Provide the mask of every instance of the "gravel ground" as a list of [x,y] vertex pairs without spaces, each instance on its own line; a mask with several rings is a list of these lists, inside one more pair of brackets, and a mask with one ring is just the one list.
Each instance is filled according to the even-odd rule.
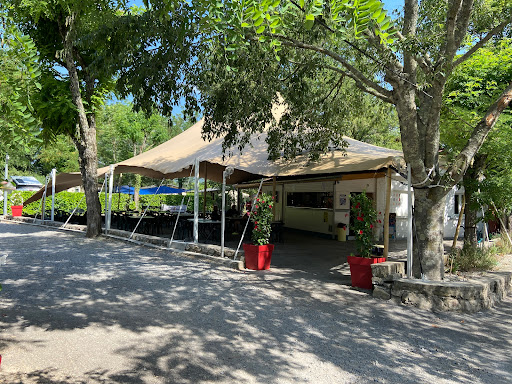
[[79,383],[402,383],[512,383],[512,301],[509,297],[497,308],[476,314],[436,314],[380,301],[336,281],[303,271],[275,268],[267,272],[242,272],[227,269],[200,261],[108,239],[89,240],[80,234],[16,224],[0,223],[0,252],[8,254],[7,264],[0,267],[0,277],[3,287],[0,297],[0,350],[2,356],[0,382],[54,384]]

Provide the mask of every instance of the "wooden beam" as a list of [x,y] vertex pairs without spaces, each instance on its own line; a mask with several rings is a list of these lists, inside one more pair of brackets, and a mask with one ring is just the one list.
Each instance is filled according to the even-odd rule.
[[465,208],[465,193],[464,193],[460,210],[459,211],[459,216],[457,226],[455,231],[454,238],[452,244],[452,249],[455,249],[456,246],[459,233],[462,222],[464,212]]
[[273,188],[272,194],[274,201],[274,203],[272,207],[273,218],[274,222],[276,218],[276,206],[275,202],[276,190],[276,184],[277,180],[276,176],[273,176],[272,188]]
[[387,176],[386,182],[387,180],[386,197],[385,211],[384,220],[384,246],[383,257],[387,258],[389,253],[389,220],[390,212],[391,190],[391,168],[388,168],[386,178]]

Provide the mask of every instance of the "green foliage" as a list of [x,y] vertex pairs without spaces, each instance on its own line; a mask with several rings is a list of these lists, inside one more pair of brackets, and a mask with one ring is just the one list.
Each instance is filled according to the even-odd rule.
[[191,125],[183,121],[178,120],[174,117],[176,124],[172,124],[168,119],[156,113],[152,113],[148,118],[144,113],[133,111],[133,105],[129,104],[116,103],[105,106],[98,110],[97,116],[98,136],[98,160],[100,165],[106,165],[115,163],[130,158],[164,142],[175,136]]
[[[504,39],[497,42],[492,42],[488,47],[482,48],[456,70],[447,84],[445,91],[446,102],[451,111],[445,109],[442,114],[441,129],[441,139],[443,144],[445,156],[452,158],[456,156],[464,146],[465,142],[472,132],[472,128],[481,117],[489,106],[501,93],[504,86],[512,81],[512,39]],[[486,141],[478,153],[480,169],[474,170],[481,178],[465,178],[463,187],[472,192],[473,199],[469,203],[470,207],[477,210],[483,205],[492,206],[493,202],[501,210],[509,212],[512,208],[512,199],[509,192],[512,187],[512,176],[509,171],[512,166],[512,154],[510,150],[512,143],[512,113],[507,109],[500,118],[494,130],[490,132]],[[462,123],[461,119],[469,123]]]
[[[55,195],[55,210],[70,213],[77,207],[80,212],[85,212],[87,209],[83,193],[63,191]],[[144,195],[140,197],[141,207],[148,207],[159,210],[162,204],[171,205],[181,205],[183,197],[182,195]],[[135,204],[133,200],[133,195],[112,193],[112,210],[115,211],[135,210]],[[24,215],[32,216],[36,215],[41,216],[41,199],[24,207],[23,212]],[[207,211],[211,211],[214,205],[218,205],[217,198],[208,192],[206,206]],[[188,194],[185,198],[183,204],[187,206],[187,212],[193,212],[194,206],[194,200],[193,195]],[[35,193],[31,191],[18,192],[25,201]],[[105,211],[105,194],[103,191],[99,196],[103,214]],[[45,208],[48,213],[51,209],[51,195],[46,199]],[[203,206],[204,196],[201,194],[199,198],[199,204],[201,210]],[[10,214],[10,206],[13,205],[9,199],[8,208]],[[13,196],[12,192],[9,196]]]
[[312,30],[316,24],[320,24],[335,32],[339,36],[346,37],[351,36],[362,37],[369,29],[384,42],[393,43],[394,24],[380,0],[361,0],[357,1],[335,0],[326,1],[322,0],[301,0],[297,2],[274,0],[247,0],[242,2],[236,1],[222,1],[218,2],[204,1],[194,2],[201,16],[201,27],[210,36],[219,36],[227,42],[226,49],[228,54],[235,55],[235,51],[249,44],[246,36],[256,36],[260,42],[266,43],[275,53],[277,58],[284,42],[280,37],[286,34],[290,27],[300,23],[305,30]]
[[357,194],[354,193],[350,195],[350,200],[352,223],[352,227],[351,229],[355,235],[356,239],[357,248],[360,256],[365,257],[370,257],[371,255],[374,235],[373,234],[375,225],[377,221],[377,213],[373,206],[373,202],[367,195],[365,191]]
[[38,53],[33,41],[29,36],[22,34],[12,21],[3,5],[0,3],[0,17],[3,23],[0,33],[2,42],[0,49],[0,127],[0,143],[9,148],[24,149],[28,146],[40,142],[38,135],[38,122],[34,116],[34,109],[31,103],[31,96],[41,88],[39,83],[40,71],[38,60]]
[[263,194],[256,199],[256,203],[250,215],[250,219],[254,224],[251,240],[254,245],[265,245],[269,243],[271,232],[271,224],[273,217],[272,208],[274,204],[273,197],[267,194]]
[[38,151],[36,163],[40,171],[44,175],[49,174],[53,168],[57,168],[57,173],[66,172],[79,172],[79,158],[78,153],[69,136],[62,135],[58,135],[53,143],[47,143]]
[[466,246],[466,245],[461,249],[452,250],[448,259],[450,264],[449,266],[452,273],[458,272],[487,271],[491,269],[497,265],[497,249],[491,246],[492,247]]

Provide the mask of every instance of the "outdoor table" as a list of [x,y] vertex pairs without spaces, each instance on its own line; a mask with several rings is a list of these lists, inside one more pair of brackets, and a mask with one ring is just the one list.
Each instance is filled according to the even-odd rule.
[[[146,215],[142,219],[142,220],[137,229],[142,233],[154,235],[155,231],[155,217]],[[143,215],[129,215],[125,217],[127,217],[130,230],[133,231],[133,230]]]
[[[221,221],[201,218],[198,221],[198,233],[200,239],[201,237],[203,241],[213,240],[217,242],[220,241],[220,229]],[[190,218],[186,220],[188,221],[194,223],[194,218]]]

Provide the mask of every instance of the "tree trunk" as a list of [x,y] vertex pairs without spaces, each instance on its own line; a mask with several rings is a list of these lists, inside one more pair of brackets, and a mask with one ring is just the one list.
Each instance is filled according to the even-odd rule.
[[413,273],[416,278],[425,277],[431,280],[442,280],[444,276],[444,248],[443,244],[444,224],[445,202],[446,193],[438,189],[414,189],[414,219],[416,234],[414,239],[413,260]]
[[83,186],[86,199],[87,211],[87,226],[86,237],[95,237],[101,235],[101,206],[99,200],[97,186],[97,161],[96,128],[93,115],[88,118],[83,103],[78,75],[73,52],[73,42],[72,38],[76,15],[67,16],[65,22],[59,21],[60,30],[64,45],[64,50],[63,54],[70,79],[70,87],[73,104],[77,107],[78,117],[78,132],[76,142],[80,157],[80,166]]

